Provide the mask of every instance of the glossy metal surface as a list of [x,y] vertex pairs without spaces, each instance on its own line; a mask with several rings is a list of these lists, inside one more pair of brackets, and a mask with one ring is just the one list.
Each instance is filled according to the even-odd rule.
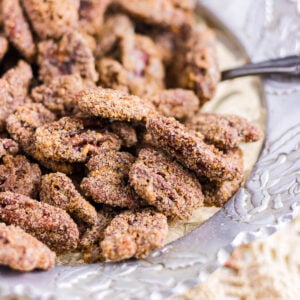
[[[155,252],[146,260],[125,262],[117,264],[100,264],[72,267],[58,267],[46,273],[19,274],[4,268],[0,268],[0,295],[26,295],[33,299],[164,299],[170,295],[182,292],[204,280],[206,276],[226,261],[232,250],[239,245],[272,234],[281,226],[289,222],[297,212],[300,204],[300,81],[278,77],[265,79],[263,83],[268,117],[266,129],[267,135],[263,152],[246,184],[227,205],[209,220],[191,233]],[[245,49],[252,61],[260,61],[287,55],[299,54],[300,46],[300,2],[289,0],[204,0],[199,3],[236,36]]]

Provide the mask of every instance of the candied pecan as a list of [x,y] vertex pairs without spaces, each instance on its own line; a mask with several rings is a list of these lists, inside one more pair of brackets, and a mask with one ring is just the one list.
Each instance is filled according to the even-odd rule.
[[79,15],[79,27],[85,32],[90,35],[94,35],[98,34],[101,28],[102,28],[104,16],[106,10],[112,1],[113,0],[80,0]]
[[35,57],[36,49],[30,29],[28,24],[23,13],[19,0],[10,0],[8,1],[2,1],[1,5],[4,23],[4,30],[6,35],[9,40],[18,50],[26,59],[31,60]]
[[73,173],[73,165],[62,162],[58,162],[45,158],[41,152],[36,149],[35,143],[35,139],[34,135],[36,128],[45,124],[51,122],[55,120],[55,116],[41,104],[35,103],[27,103],[17,108],[14,113],[9,116],[7,120],[7,129],[13,139],[17,141],[22,148],[26,154],[30,155],[45,167],[54,171],[59,171],[65,173]]
[[127,35],[120,41],[121,59],[122,64],[129,74],[129,88],[131,93],[135,95],[142,96],[146,94],[152,94],[155,92],[164,88],[164,80],[165,74],[161,55],[153,41],[149,37],[137,34],[133,35]]
[[181,119],[188,118],[192,117],[199,108],[199,100],[193,91],[181,89],[169,89],[167,90],[163,90],[151,95],[147,96],[147,98],[155,107],[158,112],[164,116],[169,117],[173,117],[177,119]]
[[136,145],[138,141],[136,132],[134,127],[128,123],[124,122],[116,122],[118,121],[111,123],[110,127],[113,133],[115,133],[122,141],[122,146],[126,147],[128,148]]
[[[240,174],[238,174],[230,181],[226,181],[220,182],[212,181],[212,182],[205,180],[202,181],[202,188],[204,196],[204,202],[205,206],[213,206],[222,207],[234,194],[238,190],[241,185],[244,177]],[[240,169],[240,173],[242,172],[243,166],[243,152],[239,149],[233,149],[228,151],[227,155],[231,157],[231,159],[235,160],[238,165]]]
[[134,34],[134,25],[126,15],[118,14],[108,17],[101,29],[97,41],[97,45],[96,54],[98,57],[102,57],[108,54],[114,50],[121,39],[125,36]]
[[24,195],[30,197],[35,198],[38,196],[38,192],[41,179],[41,170],[37,164],[30,163],[26,157],[22,155],[13,156],[9,155],[3,156],[3,162],[0,166],[0,192],[10,191],[16,193]]
[[111,88],[116,90],[120,90],[129,93],[130,88],[129,87],[130,78],[129,80],[129,74],[125,69],[118,61],[111,58],[104,57],[104,58],[99,59],[96,64],[97,64],[97,69],[99,73],[99,80],[102,86],[106,88]]
[[189,10],[191,11],[195,9],[196,7],[196,0],[171,0],[172,4],[176,7],[179,7],[185,10]]
[[169,0],[129,0],[116,0],[115,2],[125,11],[137,19],[149,24],[157,25],[163,27],[168,27],[177,32],[181,30],[186,28],[190,28],[194,23],[194,19],[191,10],[187,10],[187,5],[178,5],[179,1]]
[[228,158],[225,155],[212,145],[209,145],[204,142],[202,135],[194,131],[190,131],[173,118],[160,117],[158,116],[149,118],[147,124],[147,130],[151,135],[152,142],[155,146],[163,149],[171,156],[175,158],[188,168],[194,171],[199,176],[205,176],[212,180],[221,181],[233,179],[239,172],[238,167]]
[[32,99],[36,102],[41,102],[47,108],[59,117],[74,114],[78,111],[76,106],[77,102],[76,95],[86,87],[81,77],[77,74],[72,75],[66,75],[55,77],[47,83],[36,87],[32,90],[31,95]]
[[151,205],[155,207],[161,212],[167,216],[176,217],[181,219],[185,219],[190,216],[195,208],[201,206],[203,203],[204,198],[201,190],[201,186],[194,174],[191,173],[171,158],[160,152],[150,148],[145,148],[140,151],[137,160],[132,166],[129,174],[130,182],[139,196],[145,200]]
[[126,90],[135,95],[140,96],[153,93],[164,88],[164,79],[165,75],[161,55],[153,41],[149,37],[136,34],[127,34],[122,36],[119,41],[120,55],[120,63],[112,59],[99,60],[97,64],[100,76],[100,82],[107,87],[111,87]]
[[203,134],[207,143],[210,143],[221,149],[229,149],[233,148],[238,147],[241,142],[253,142],[257,141],[262,138],[263,135],[260,129],[243,118],[235,115],[226,115],[210,113],[199,113],[186,123],[187,127]]
[[84,128],[84,121],[78,118],[64,117],[57,121],[45,125],[38,128],[35,133],[35,147],[47,158],[57,161],[65,161],[73,163],[76,162],[85,162],[92,156],[98,154],[101,150],[106,149],[106,150],[113,149],[117,150],[121,147],[121,142],[116,135],[109,132],[105,129],[100,131],[90,130]]
[[211,30],[207,29],[200,31],[195,31],[187,42],[185,42],[183,47],[174,61],[174,72],[180,87],[193,90],[199,98],[202,105],[213,97],[215,93],[217,85],[220,79],[220,73],[217,60],[215,36]]
[[0,195],[0,221],[5,223],[8,225],[14,225],[19,226],[28,233],[32,235],[45,244],[52,250],[59,254],[69,251],[74,250],[77,246],[79,238],[79,234],[77,226],[68,214],[61,209],[32,199],[26,196],[10,192],[2,192]]
[[108,205],[120,207],[128,207],[130,208],[139,206],[139,199],[137,195],[128,183],[128,174],[131,166],[134,161],[134,157],[130,153],[113,151],[103,151],[97,155],[91,158],[87,165],[89,171],[88,176],[82,180],[81,188],[87,196],[91,196],[95,202],[108,204]]
[[79,0],[48,0],[44,1],[36,0],[22,0],[23,5],[34,30],[38,36],[42,39],[49,38],[58,38],[66,32],[73,30],[77,27],[78,19]]
[[6,38],[4,36],[0,35],[0,61],[2,60],[8,49],[8,42]]
[[18,65],[15,68],[11,69],[4,74],[0,80],[0,131],[3,131],[5,127],[7,117],[19,106],[23,104],[25,100],[30,82],[32,78],[32,73],[31,68],[28,64],[23,61],[19,61]]
[[55,120],[55,116],[41,104],[31,103],[27,103],[23,105],[16,108],[15,112],[8,117],[7,122],[7,129],[12,138],[18,142],[25,152],[33,146],[32,138],[36,128],[45,124],[51,122]]
[[95,209],[89,202],[84,199],[76,189],[71,179],[64,174],[59,172],[45,175],[42,178],[40,192],[40,199],[41,201],[60,208],[64,210],[77,220],[83,221],[87,224],[92,225],[96,223],[97,219],[97,213]]
[[80,246],[82,255],[85,262],[90,263],[94,263],[98,261],[103,261],[102,251],[100,247],[100,243],[104,237],[104,230],[109,224],[116,213],[108,212],[104,211],[99,211],[97,217],[97,221],[92,227],[88,228],[81,238],[79,246]]
[[47,40],[43,41],[38,44],[38,63],[40,67],[39,74],[40,79],[45,82],[48,82],[55,77],[63,75],[78,74],[85,80],[89,80],[95,82],[98,80],[98,75],[95,69],[95,62],[93,54],[87,42],[81,34],[75,31],[76,32],[66,32],[58,41],[54,40]]
[[116,216],[105,230],[104,235],[104,240],[100,243],[103,255],[107,260],[116,261],[133,257],[140,258],[144,258],[148,256],[151,251],[164,245],[168,230],[167,218],[162,214],[148,209],[136,212],[130,211],[126,211]]
[[163,30],[155,28],[155,29],[150,32],[150,36],[154,42],[159,52],[165,65],[168,66],[173,63],[173,59],[175,54],[176,46],[176,42],[179,37],[175,34],[172,32],[168,30]]
[[8,226],[7,227],[4,223],[0,223],[0,265],[5,265],[10,267],[13,269],[21,271],[31,271],[35,269],[40,269],[47,270],[54,267],[55,261],[55,253],[53,252],[45,245],[32,236],[27,233],[20,228],[12,225]]
[[5,138],[0,138],[0,160],[3,156],[8,155],[14,155],[18,153],[19,151],[19,146],[16,142],[11,139]]
[[142,121],[146,119],[149,115],[155,113],[155,109],[152,104],[136,96],[127,94],[126,92],[109,89],[105,89],[100,87],[96,87],[98,88],[88,89],[81,93],[81,96],[78,102],[79,109],[85,112],[95,116],[121,121]]

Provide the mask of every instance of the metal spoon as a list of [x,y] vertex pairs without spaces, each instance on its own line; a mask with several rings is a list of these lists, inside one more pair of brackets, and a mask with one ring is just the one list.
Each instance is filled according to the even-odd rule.
[[221,76],[221,80],[223,81],[239,77],[242,77],[252,75],[268,75],[279,74],[289,76],[300,76],[300,56],[290,56],[282,58],[256,63],[250,63],[243,66],[227,70],[222,71]]

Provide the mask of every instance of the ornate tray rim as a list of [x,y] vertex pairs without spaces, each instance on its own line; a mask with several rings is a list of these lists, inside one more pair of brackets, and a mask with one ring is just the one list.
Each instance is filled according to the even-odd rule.
[[[300,86],[296,80],[285,80],[281,78],[269,78],[263,80],[263,88],[268,116],[266,131],[266,141],[260,157],[246,184],[217,214],[191,233],[159,250],[155,251],[146,260],[125,262],[116,264],[111,263],[72,267],[58,267],[46,273],[36,272],[29,274],[20,274],[4,268],[0,268],[0,297],[8,295],[25,296],[31,299],[162,299],[175,294],[182,293],[188,288],[200,283],[212,272],[226,261],[233,249],[239,245],[270,235],[292,220],[299,210],[300,204],[300,122],[298,110],[300,110]],[[291,54],[299,54],[300,45],[297,41],[297,32],[300,32],[300,0],[247,0],[241,1],[203,0],[199,2],[202,8],[208,11],[213,18],[220,22],[234,35],[253,61]],[[289,118],[283,119],[287,114]]]

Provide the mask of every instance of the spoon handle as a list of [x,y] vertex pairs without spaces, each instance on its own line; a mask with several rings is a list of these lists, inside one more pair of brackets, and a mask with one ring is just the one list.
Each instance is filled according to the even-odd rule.
[[263,62],[246,64],[246,65],[239,67],[223,71],[221,75],[222,81],[231,79],[241,77],[252,75],[263,75],[278,74],[290,76],[300,76],[300,56],[290,56],[282,58],[275,59]]

